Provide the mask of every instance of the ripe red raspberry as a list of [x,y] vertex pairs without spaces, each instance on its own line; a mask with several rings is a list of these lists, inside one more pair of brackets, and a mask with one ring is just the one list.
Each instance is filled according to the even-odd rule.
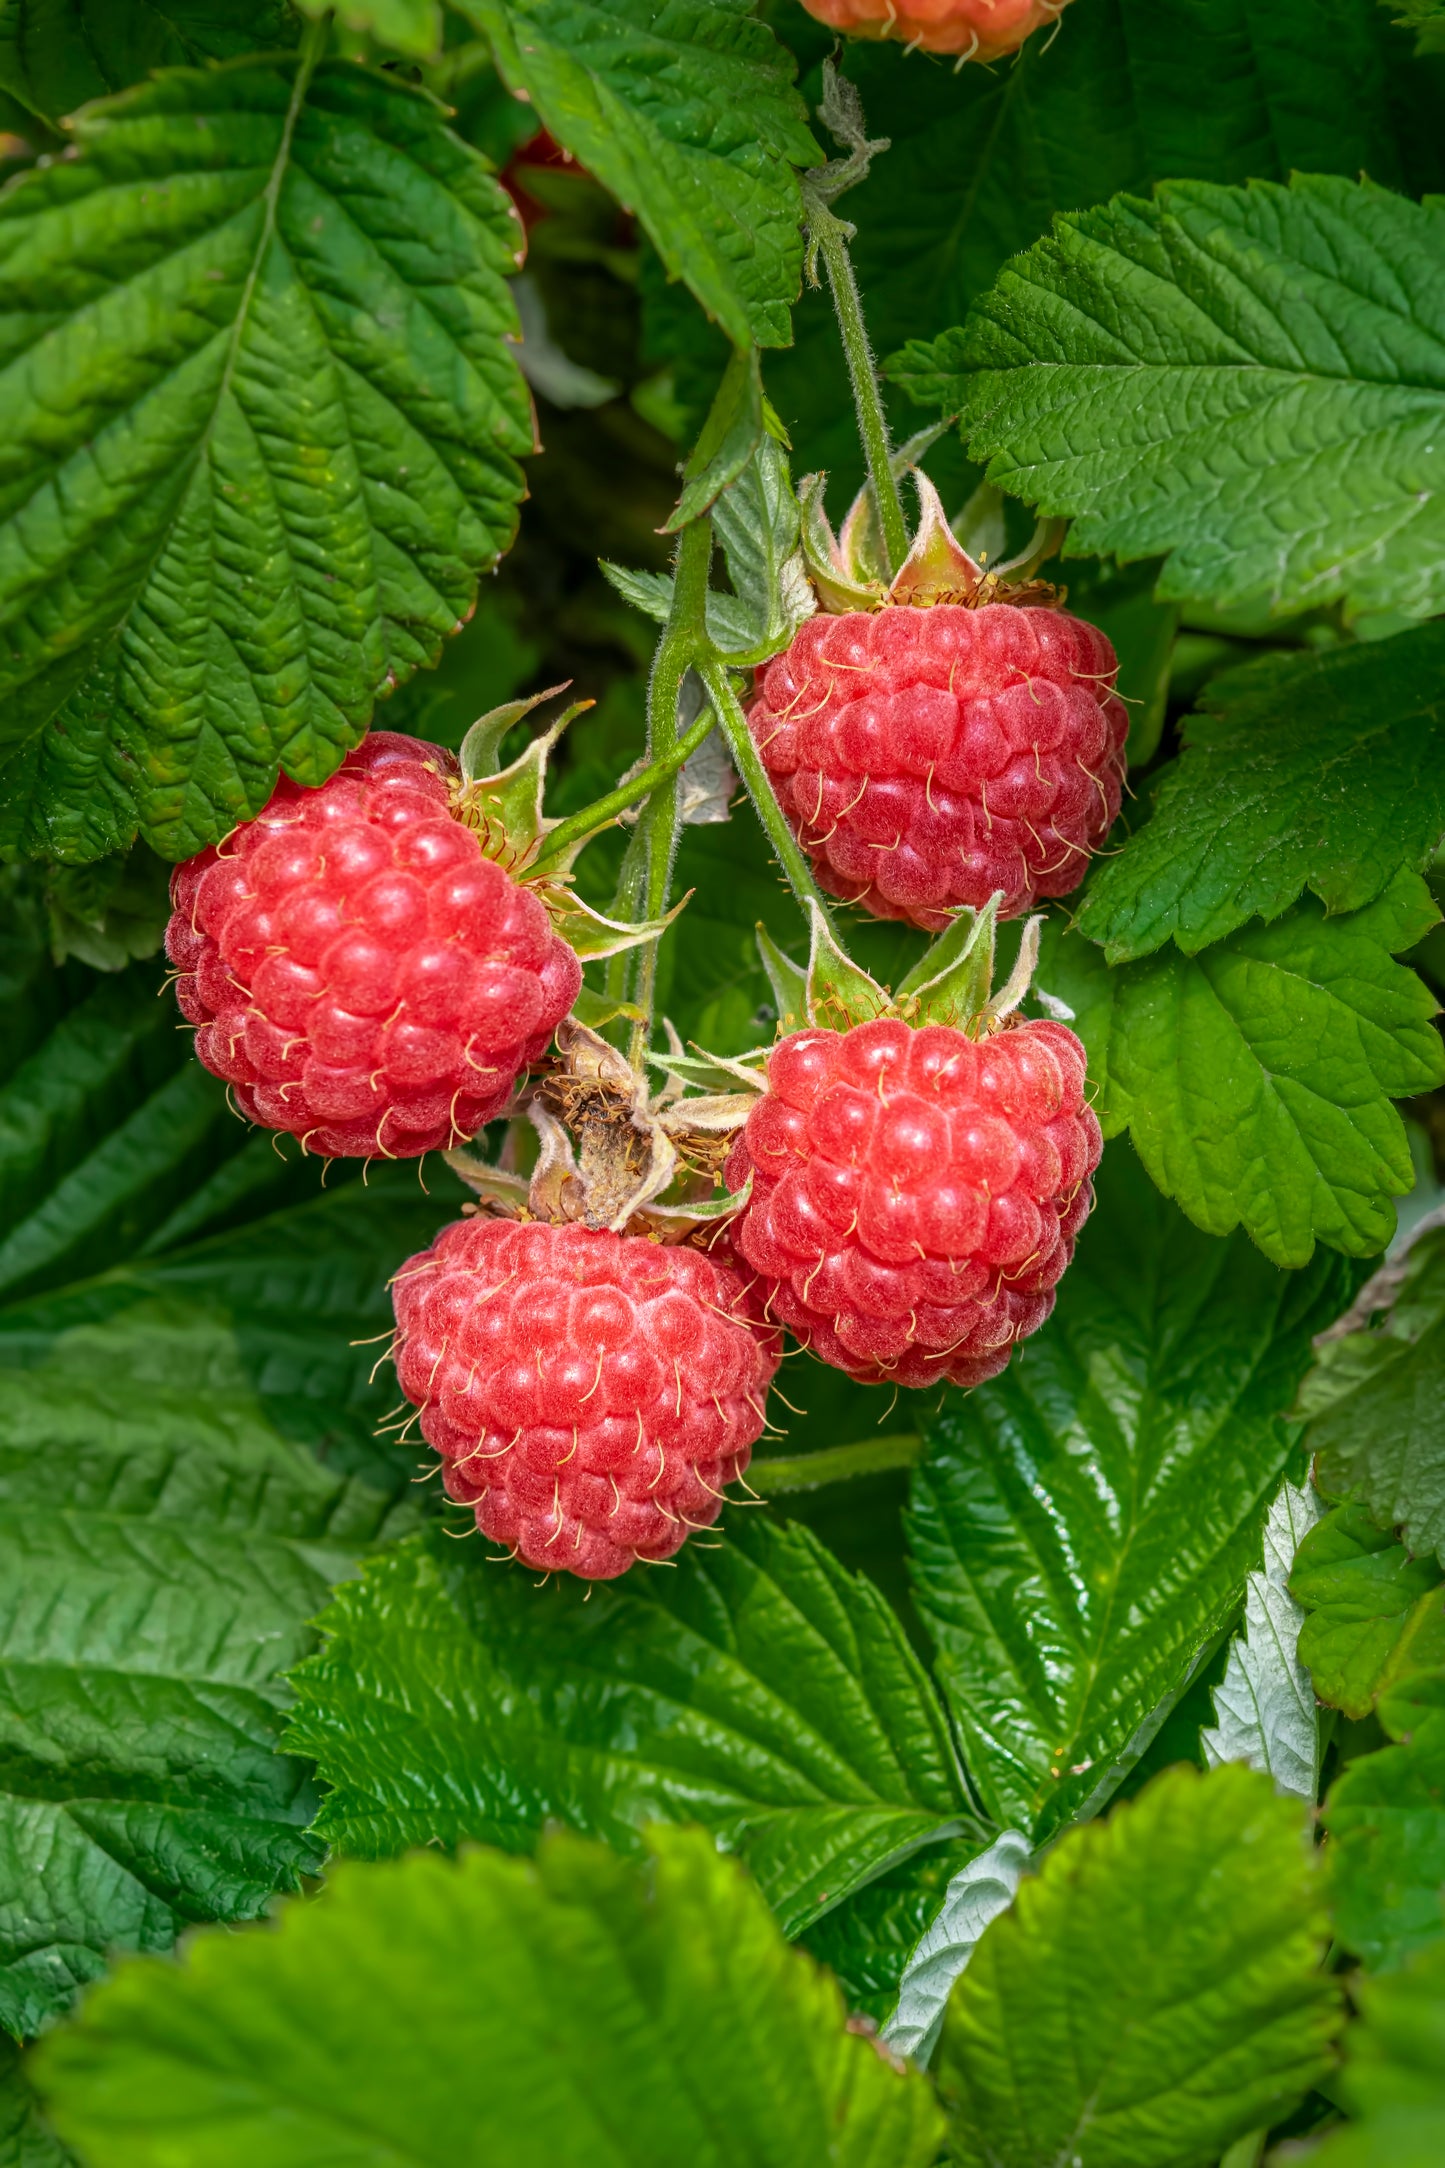
[[780,1041],[768,1060],[769,1089],[757,1102],[729,1159],[726,1180],[737,1189],[751,1168],[754,1188],[733,1240],[768,1290],[764,1310],[824,1360],[864,1381],[973,1386],[1004,1368],[1013,1345],[1043,1324],[1093,1198],[1089,1179],[1102,1151],[1098,1122],[1084,1100],[1084,1052],[1076,1036],[1059,1023],[1028,1021],[976,1043],[953,1027],[878,1019],[839,1033],[807,1029]]
[[443,1457],[448,1495],[474,1507],[479,1528],[533,1567],[603,1580],[621,1574],[637,1559],[662,1560],[677,1552],[689,1532],[716,1521],[726,1485],[746,1470],[778,1359],[777,1336],[758,1320],[743,1278],[695,1250],[570,1224],[518,1223],[476,1216],[453,1224],[396,1276],[397,1371],[404,1393],[421,1410],[421,1432]]
[[945,603],[811,617],[765,673],[748,721],[781,803],[824,888],[881,916],[940,931],[960,904],[978,908],[1002,890],[1001,917],[1018,916],[1042,897],[1064,895],[1082,881],[1089,851],[1105,834],[1119,810],[1128,713],[1112,689],[1118,665],[1112,646],[1097,628],[1054,608],[993,603],[977,608]]
[[1055,20],[1069,0],[896,0],[803,0],[803,5],[814,18],[848,35],[868,39],[894,39],[929,52],[960,55],[962,59],[988,62],[1017,50],[1036,29]]
[[393,733],[373,732],[325,785],[308,791],[283,778],[262,814],[175,871],[166,948],[178,970],[177,995],[204,1065],[229,1083],[249,1119],[301,1137],[304,1148],[333,1156],[413,1156],[469,1138],[504,1107],[520,1069],[540,1056],[582,983],[578,959],[552,928],[543,904],[484,856],[476,832],[451,815],[448,782],[457,766],[448,752]]

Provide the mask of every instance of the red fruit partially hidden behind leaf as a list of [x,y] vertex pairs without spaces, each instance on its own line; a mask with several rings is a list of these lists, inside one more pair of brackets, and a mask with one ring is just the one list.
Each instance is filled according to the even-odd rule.
[[917,49],[986,63],[1017,51],[1034,31],[1057,20],[1068,0],[895,0],[820,0],[801,0],[808,13],[829,26],[855,38],[896,40]]

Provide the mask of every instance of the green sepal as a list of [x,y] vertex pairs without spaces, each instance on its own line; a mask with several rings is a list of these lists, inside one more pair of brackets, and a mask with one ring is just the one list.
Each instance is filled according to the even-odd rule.
[[837,615],[856,610],[874,611],[881,607],[887,590],[881,579],[861,582],[853,578],[844,565],[838,545],[827,519],[824,503],[825,475],[817,473],[802,478],[797,491],[801,520],[801,545],[809,576],[824,608]]
[[818,905],[809,898],[808,908],[811,921],[811,943],[807,982],[807,1009],[809,1021],[819,1028],[845,1030],[857,1024],[891,1012],[891,1004],[887,992],[845,954]]
[[997,919],[1003,892],[996,892],[979,912],[962,909],[952,924],[901,983],[894,1000],[899,1011],[914,1026],[930,1023],[948,1025],[976,1036],[990,1032],[1019,1007],[1028,992],[1037,963],[1042,915],[1030,918],[1024,926],[1017,961],[1002,987],[993,991]]
[[470,726],[462,741],[459,753],[459,763],[464,784],[471,784],[491,778],[499,773],[500,748],[508,731],[535,708],[565,691],[570,681],[564,682],[530,697],[511,701],[489,711]]
[[760,921],[756,929],[756,940],[761,961],[774,997],[780,1032],[786,1034],[803,1027],[808,1021],[807,1006],[808,974],[780,949]]
[[583,962],[609,957],[658,938],[683,910],[693,891],[689,891],[664,917],[633,923],[613,920],[591,909],[570,888],[548,884],[543,894],[555,931]]
[[759,1049],[750,1055],[731,1058],[713,1055],[702,1049],[688,1055],[678,1049],[661,1053],[649,1052],[647,1062],[685,1086],[708,1092],[735,1091],[739,1084],[757,1093],[767,1089],[766,1065],[768,1049]]
[[659,532],[673,534],[701,517],[744,469],[757,448],[766,428],[759,349],[753,345],[733,348],[716,398],[684,471],[684,487],[676,508]]
[[645,1012],[636,1004],[609,997],[584,985],[573,1001],[570,1013],[576,1020],[595,1031],[602,1031],[609,1023],[619,1020],[638,1022],[645,1021]]
[[[542,809],[547,769],[552,750],[571,721],[594,704],[590,699],[574,702],[550,728],[534,739],[508,767],[493,774],[484,765],[496,752],[506,731],[532,708],[566,688],[557,686],[528,700],[507,704],[474,723],[462,745],[463,782],[457,811],[480,831],[484,852],[512,870],[523,870],[549,828],[558,824],[547,819]],[[567,857],[567,866],[588,838],[582,837]]]

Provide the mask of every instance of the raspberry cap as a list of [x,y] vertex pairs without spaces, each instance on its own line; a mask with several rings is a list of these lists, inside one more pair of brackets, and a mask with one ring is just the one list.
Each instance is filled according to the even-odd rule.
[[1091,1177],[1101,1154],[1100,1126],[1084,1099],[1085,1053],[1076,1035],[1054,1020],[1014,1022],[979,1041],[955,1026],[882,1016],[840,1032],[806,1028],[784,1038],[766,1058],[767,1089],[754,1106],[727,1165],[727,1178],[735,1189],[752,1175],[751,1198],[731,1234],[738,1253],[760,1275],[766,1316],[787,1326],[816,1356],[865,1382],[973,1386],[1001,1371],[1014,1345],[1044,1323],[1092,1200]]
[[374,732],[315,790],[283,778],[263,812],[175,871],[166,948],[178,972],[176,992],[203,1064],[228,1082],[245,1116],[300,1138],[305,1149],[333,1156],[412,1156],[468,1138],[505,1107],[520,1070],[540,1056],[582,985],[574,950],[553,930],[545,903],[485,854],[479,833],[453,813],[459,765],[446,751],[394,733]]
[[1055,21],[1069,0],[896,0],[801,0],[807,11],[816,19],[848,35],[866,39],[891,39],[927,51],[986,63],[1016,51],[1036,29]]
[[479,1216],[453,1223],[395,1276],[396,1366],[402,1390],[420,1412],[421,1432],[442,1457],[449,1496],[474,1508],[479,1529],[533,1567],[606,1580],[637,1561],[671,1558],[691,1532],[717,1520],[727,1484],[744,1473],[764,1422],[765,1397],[779,1360],[778,1335],[766,1327],[743,1277],[698,1250],[576,1224],[520,1223]]

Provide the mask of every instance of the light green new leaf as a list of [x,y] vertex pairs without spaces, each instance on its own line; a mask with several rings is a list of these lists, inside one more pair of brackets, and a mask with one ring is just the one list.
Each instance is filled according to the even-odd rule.
[[1445,1673],[1415,1677],[1383,1697],[1379,1708],[1386,1728],[1398,1743],[1350,1761],[1332,1788],[1324,1810],[1336,1932],[1341,1942],[1372,1970],[1393,1970],[1417,1947],[1445,1940]]
[[1300,1633],[1299,1650],[1320,1700],[1357,1719],[1369,1713],[1379,1695],[1413,1672],[1445,1665],[1445,1603],[1440,1594],[1442,1575],[1433,1558],[1415,1559],[1361,1507],[1345,1505],[1329,1513],[1300,1545],[1290,1577],[1290,1592],[1309,1615]]
[[1309,897],[1267,927],[1253,922],[1190,958],[1172,948],[1109,971],[1090,944],[1049,922],[1036,982],[1075,1010],[1106,1137],[1127,1129],[1152,1177],[1206,1232],[1223,1235],[1241,1224],[1271,1259],[1293,1267],[1310,1258],[1317,1240],[1360,1257],[1383,1250],[1396,1228],[1393,1199],[1413,1186],[1414,1173],[1403,1123],[1389,1101],[1435,1088],[1445,1075],[1433,997],[1418,977],[1391,959],[1420,939],[1439,916],[1424,884],[1415,873],[1402,870],[1367,908],[1332,919]]
[[534,103],[541,121],[640,221],[672,277],[681,278],[737,347],[787,345],[791,336],[789,310],[801,280],[801,198],[794,170],[819,160],[793,80],[793,59],[741,0],[577,0],[456,0],[461,11],[488,37],[504,80]]
[[130,88],[155,68],[193,65],[292,46],[298,36],[295,21],[283,0],[166,0],[163,6],[144,0],[117,7],[112,0],[0,0],[0,87],[53,128],[87,101]]
[[1332,912],[1354,911],[1372,900],[1403,863],[1422,869],[1445,829],[1445,625],[1431,625],[1383,641],[1294,654],[1278,650],[1210,682],[1203,712],[1185,721],[1182,758],[1160,778],[1148,823],[1094,871],[1077,921],[1081,931],[1104,946],[1111,963],[1142,956],[1170,939],[1191,956],[1253,918],[1274,920],[1307,888]]
[[648,1818],[702,1822],[745,1860],[790,1935],[916,1846],[973,1827],[941,1708],[889,1605],[801,1529],[740,1513],[719,1550],[690,1543],[672,1571],[585,1589],[564,1575],[548,1587],[477,1554],[468,1566],[438,1533],[396,1547],[341,1592],[323,1620],[327,1642],[293,1677],[298,1700],[288,1743],[317,1759],[330,1786],[317,1831],[341,1851],[376,1857],[422,1842],[476,1839],[529,1850],[549,1817],[632,1851]]
[[1319,2168],[1436,2168],[1445,2153],[1445,1945],[1421,1951],[1401,1973],[1356,1983],[1360,2019],[1345,2033],[1346,2062],[1339,2081],[1342,2097],[1359,2121],[1328,2138],[1316,2157]]
[[927,2082],[892,2068],[865,2039],[848,2034],[836,1984],[783,1941],[758,1894],[702,1833],[657,1830],[640,1867],[562,1833],[549,1838],[533,1863],[475,1850],[452,1862],[424,1853],[395,1864],[340,1867],[319,1902],[288,1907],[277,1932],[194,1938],[182,1965],[130,1964],[88,2002],[80,2021],[49,2036],[36,2062],[39,2082],[57,2126],[95,2168],[158,2168],[182,2158],[200,2168],[428,2168],[559,2168],[678,2168],[929,2168],[942,2132]]
[[1138,1756],[1237,1607],[1297,1431],[1280,1416],[1309,1357],[1311,1335],[1340,1305],[1347,1269],[1323,1255],[1299,1273],[1278,1272],[1240,1234],[1221,1244],[1201,1236],[1153,1190],[1126,1147],[1107,1152],[1097,1202],[1049,1323],[1019,1349],[1000,1378],[946,1402],[913,1483],[907,1535],[917,1604],[938,1645],[937,1671],[961,1732],[969,1774],[994,1820],[1045,1836],[1106,1795]]
[[1053,234],[1013,261],[964,326],[908,359],[915,376],[932,369],[932,395],[961,413],[966,443],[994,481],[1051,516],[1073,516],[1072,548],[1133,558],[1168,552],[1160,596],[1295,609],[1343,600],[1349,609],[1431,614],[1445,605],[1445,205],[1420,206],[1371,184],[1315,175],[1237,189],[1170,180],[1147,202],[1128,196],[1056,222]]
[[163,855],[184,858],[263,805],[281,767],[305,784],[323,781],[366,726],[377,694],[435,657],[472,608],[478,578],[511,540],[532,433],[528,395],[506,338],[518,328],[505,281],[521,250],[521,225],[484,161],[448,129],[440,106],[391,77],[342,63],[313,67],[303,58],[173,73],[82,114],[74,125],[79,156],[24,175],[0,198],[0,666],[3,838],[12,846],[80,860],[106,854],[139,828]]
[[1433,1551],[1445,1565],[1445,1229],[1423,1233],[1408,1253],[1403,1281],[1386,1317],[1376,1329],[1361,1329],[1324,1344],[1301,1388],[1298,1412],[1310,1419],[1309,1443],[1321,1456],[1321,1480],[1333,1494],[1361,1498],[1381,1525],[1401,1528],[1413,1552]]
[[[348,29],[368,34],[380,45],[413,58],[426,59],[437,53],[441,47],[443,14],[441,0],[341,0],[333,11]],[[317,19],[333,12],[329,0],[295,0],[302,14]]]
[[1328,2067],[1338,1992],[1319,1970],[1324,1923],[1309,1846],[1306,1809],[1276,1795],[1268,1777],[1231,1763],[1204,1776],[1184,1765],[1169,1770],[1105,1821],[1069,1833],[1021,1886],[1013,1906],[988,1928],[950,1999],[941,2048],[940,2083],[952,2111],[952,2158],[972,2168],[1205,2168],[1238,2136],[1285,2116]]

